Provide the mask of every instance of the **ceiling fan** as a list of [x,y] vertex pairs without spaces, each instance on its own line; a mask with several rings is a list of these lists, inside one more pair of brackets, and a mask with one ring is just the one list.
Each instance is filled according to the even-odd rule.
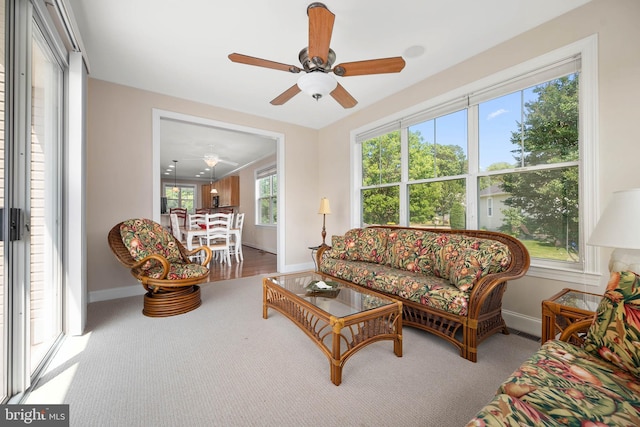
[[394,57],[342,63],[331,68],[336,58],[335,52],[330,48],[330,43],[335,16],[323,3],[313,2],[307,8],[307,14],[309,18],[309,34],[308,47],[303,48],[298,55],[302,68],[233,52],[227,57],[234,62],[296,73],[305,72],[298,79],[297,83],[272,100],[271,105],[283,105],[302,90],[317,100],[329,93],[343,108],[352,108],[358,103],[329,73],[342,77],[399,72],[404,68],[405,62],[402,57]]
[[238,163],[228,160],[221,158],[218,154],[214,153],[213,149],[213,145],[210,145],[210,151],[198,157],[182,159],[183,161],[187,161],[191,160],[196,161],[204,161],[207,165],[207,166],[211,168],[215,166],[216,164],[221,163],[227,164],[234,167],[239,165]]

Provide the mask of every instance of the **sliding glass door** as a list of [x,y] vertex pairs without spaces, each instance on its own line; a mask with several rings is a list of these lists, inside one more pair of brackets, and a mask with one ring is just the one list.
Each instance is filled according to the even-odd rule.
[[0,403],[27,390],[62,334],[62,240],[61,236],[62,166],[64,61],[57,55],[42,19],[30,0],[0,0],[2,33],[1,106],[0,151],[0,211],[2,215],[2,238],[0,242],[0,334],[1,379]]
[[25,215],[29,248],[29,297],[30,373],[34,373],[62,332],[61,313],[61,267],[60,223],[61,217],[60,198],[61,178],[60,167],[62,103],[62,83],[63,71],[38,26],[34,25],[32,33],[31,76],[31,136],[28,148],[28,196]]
[[[1,361],[0,370],[0,402],[5,400],[7,396],[8,353],[7,312],[6,272],[5,251],[4,235],[6,230],[4,219],[0,224],[3,237],[0,241],[0,363]],[[0,46],[0,108],[1,112],[0,119],[0,212],[4,213],[5,209],[5,140],[5,113],[6,109],[5,104],[5,83],[6,53],[5,49],[6,33],[6,1],[0,0],[0,32],[2,39]]]

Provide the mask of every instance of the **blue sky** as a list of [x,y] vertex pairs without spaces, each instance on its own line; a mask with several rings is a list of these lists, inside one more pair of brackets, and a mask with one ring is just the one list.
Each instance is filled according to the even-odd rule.
[[[479,104],[479,110],[480,170],[484,170],[492,164],[500,162],[515,163],[511,151],[516,147],[510,142],[511,132],[516,130],[516,124],[521,121],[521,92],[516,92]],[[466,111],[462,110],[436,119],[435,124],[435,137],[433,120],[409,127],[411,131],[420,131],[424,138],[431,142],[435,139],[436,143],[442,145],[459,145],[467,155],[467,129]],[[524,103],[536,99],[537,95],[533,93],[533,87],[522,92],[524,96]]]

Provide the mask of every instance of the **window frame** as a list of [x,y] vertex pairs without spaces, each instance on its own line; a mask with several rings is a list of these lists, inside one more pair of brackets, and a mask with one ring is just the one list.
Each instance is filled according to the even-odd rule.
[[[524,76],[578,56],[581,62],[579,108],[580,161],[578,166],[580,177],[580,235],[583,263],[580,269],[571,268],[567,265],[534,259],[527,274],[531,276],[579,283],[591,286],[598,286],[602,275],[599,248],[584,244],[595,226],[599,209],[598,182],[598,103],[597,34],[586,38],[468,84],[408,109],[353,130],[351,134],[351,158],[352,162],[351,185],[351,227],[361,226],[361,207],[360,191],[364,188],[360,179],[362,175],[360,140],[400,128],[406,142],[407,127],[399,126],[404,121],[417,117],[434,118],[462,108],[468,108],[468,139],[477,141],[478,129],[472,124],[477,104],[468,106],[470,97],[499,86],[505,86]],[[467,228],[478,228],[478,197],[476,185],[467,185]],[[478,175],[478,145],[470,144],[467,155],[469,167],[467,179],[475,179]],[[399,213],[401,225],[407,225],[408,207],[405,186],[401,185]],[[517,172],[525,172],[531,168],[519,168]],[[409,164],[403,157],[403,169]]]
[[[188,213],[194,213],[198,202],[197,197],[198,199],[197,187],[195,184],[191,184],[177,183],[175,185],[168,183],[163,183],[162,194],[166,196],[167,188],[171,189],[175,187],[179,187],[179,193],[180,195],[178,199],[178,207],[183,208],[182,201],[183,203],[182,192],[182,188],[187,188],[193,190],[194,197],[193,198],[193,210],[189,211],[188,209]],[[167,201],[176,199],[171,199],[167,198]]]
[[[254,172],[255,192],[255,225],[261,227],[277,227],[277,209],[278,193],[277,188],[274,192],[273,179],[276,178],[276,186],[279,185],[278,181],[278,173],[276,165],[273,164]],[[261,201],[265,199],[269,199],[270,223],[261,223]],[[270,181],[270,197],[261,197],[260,192],[260,182],[268,178]]]

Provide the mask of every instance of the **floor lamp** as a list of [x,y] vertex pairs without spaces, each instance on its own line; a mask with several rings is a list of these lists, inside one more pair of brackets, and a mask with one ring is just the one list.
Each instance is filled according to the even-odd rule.
[[640,275],[640,188],[614,192],[610,201],[604,211],[588,241],[589,245],[614,248],[609,264],[610,273],[628,270]]
[[326,215],[331,213],[329,202],[329,200],[325,197],[324,196],[321,200],[320,207],[318,213],[323,215],[322,239],[322,245],[320,246],[326,246],[325,240],[326,238],[326,229],[325,225]]

